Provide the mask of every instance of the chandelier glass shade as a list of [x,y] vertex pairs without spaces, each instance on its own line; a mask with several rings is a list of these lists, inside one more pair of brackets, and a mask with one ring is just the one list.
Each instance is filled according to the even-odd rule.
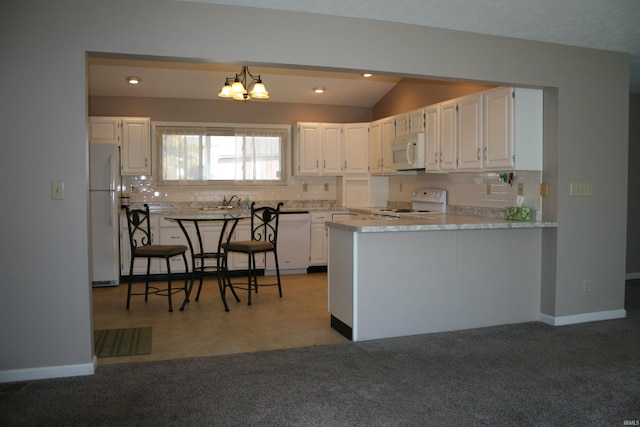
[[223,86],[218,95],[219,97],[232,99],[242,101],[247,101],[253,98],[256,99],[269,99],[269,94],[262,81],[260,75],[255,76],[249,71],[247,66],[243,66],[241,72],[233,77],[227,77]]

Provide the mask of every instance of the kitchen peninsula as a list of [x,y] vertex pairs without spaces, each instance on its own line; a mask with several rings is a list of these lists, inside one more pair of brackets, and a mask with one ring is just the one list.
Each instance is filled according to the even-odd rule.
[[329,306],[332,327],[354,341],[473,328],[538,320],[540,311],[542,233],[558,226],[553,222],[520,222],[484,217],[443,214],[414,219],[388,220],[368,217],[342,222],[327,222],[329,233]]

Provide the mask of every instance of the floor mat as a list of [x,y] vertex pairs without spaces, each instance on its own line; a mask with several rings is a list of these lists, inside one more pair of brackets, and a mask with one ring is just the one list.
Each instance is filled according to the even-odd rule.
[[150,354],[152,346],[152,327],[144,327],[140,328],[112,329],[94,330],[94,346],[95,354],[99,358],[139,355]]

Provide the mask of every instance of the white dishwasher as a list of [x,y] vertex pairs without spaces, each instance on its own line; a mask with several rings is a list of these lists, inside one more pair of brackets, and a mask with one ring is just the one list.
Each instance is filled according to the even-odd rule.
[[[309,266],[310,254],[311,217],[308,211],[280,211],[277,246],[280,275],[295,274],[306,274]],[[276,273],[273,253],[267,253],[266,262],[265,275],[275,275]]]

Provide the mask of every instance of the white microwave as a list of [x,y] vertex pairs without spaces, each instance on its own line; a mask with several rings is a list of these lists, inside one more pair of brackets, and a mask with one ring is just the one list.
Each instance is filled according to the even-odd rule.
[[391,143],[392,157],[392,166],[394,170],[406,170],[425,169],[425,133],[414,133],[412,134],[404,135],[393,139]]

